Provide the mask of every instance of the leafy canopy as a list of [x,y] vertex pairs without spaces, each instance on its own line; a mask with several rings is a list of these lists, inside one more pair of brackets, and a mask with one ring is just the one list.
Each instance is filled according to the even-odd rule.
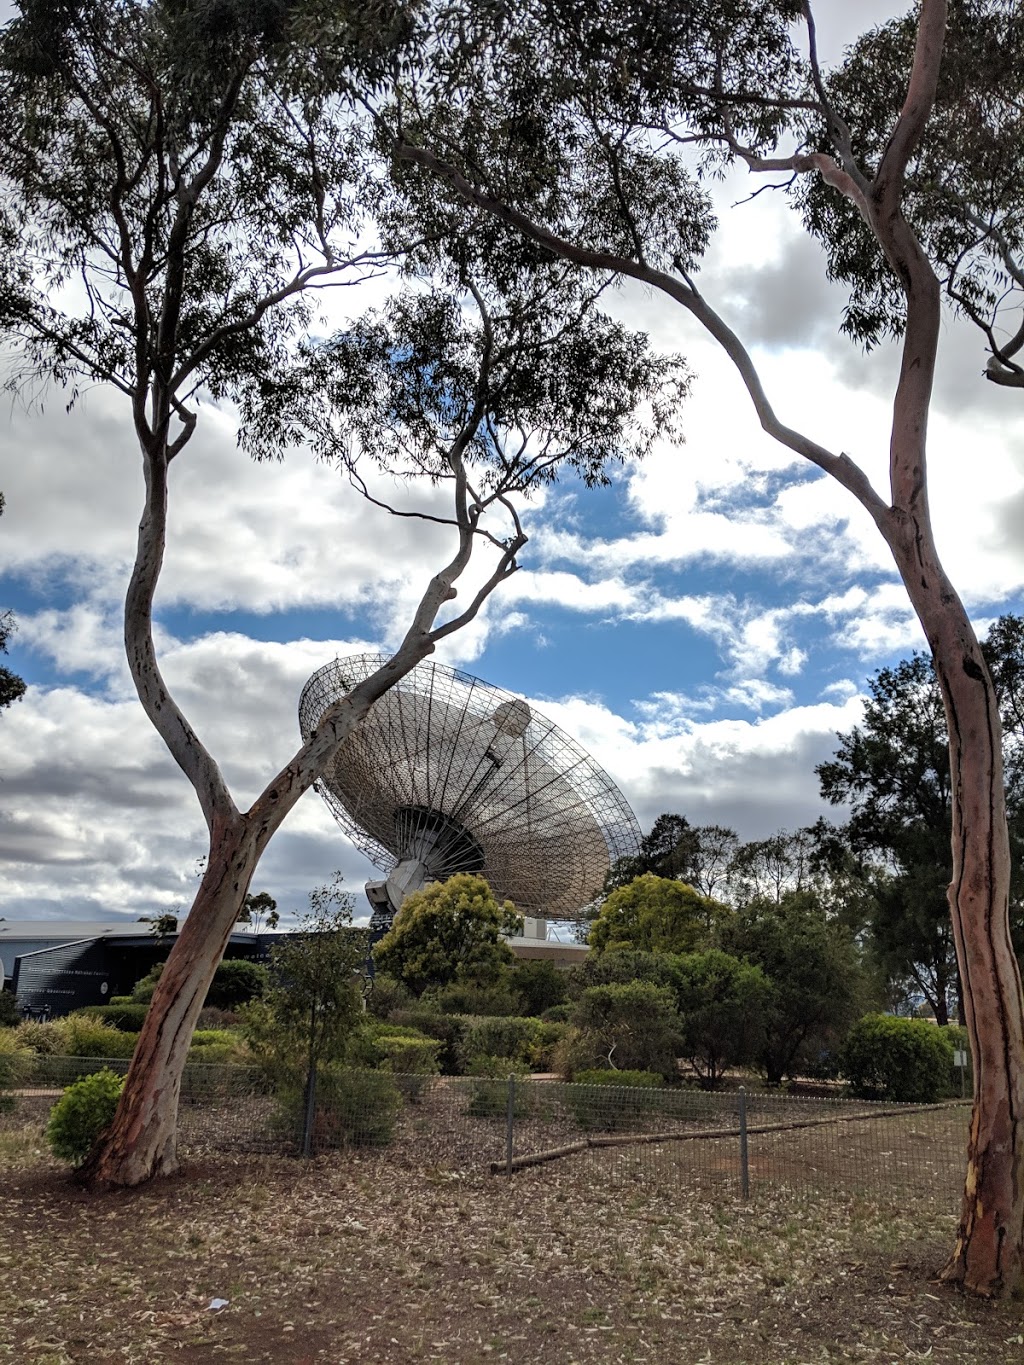
[[462,872],[442,882],[435,882],[408,896],[398,913],[392,927],[372,951],[376,967],[401,981],[418,995],[430,987],[444,987],[455,982],[486,984],[495,981],[514,956],[502,937],[521,934],[523,922],[510,901],[498,903],[484,877]]
[[716,920],[727,913],[725,907],[701,895],[685,883],[647,873],[609,894],[591,925],[588,942],[595,953],[624,948],[650,952],[676,953],[689,952],[707,937]]

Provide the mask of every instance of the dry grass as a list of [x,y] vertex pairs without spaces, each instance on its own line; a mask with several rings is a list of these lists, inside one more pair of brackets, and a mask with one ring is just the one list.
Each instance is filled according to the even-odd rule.
[[[37,1128],[1,1137],[3,1249],[0,1255],[0,1360],[32,1363],[206,1361],[465,1363],[505,1360],[521,1365],[634,1362],[879,1362],[919,1360],[962,1365],[1024,1360],[1024,1329],[1018,1307],[973,1302],[931,1281],[952,1239],[954,1216],[896,1188],[892,1203],[760,1192],[748,1207],[719,1192],[713,1204],[673,1166],[632,1179],[623,1163],[606,1169],[591,1155],[506,1180],[457,1174],[408,1153],[341,1153],[305,1164],[279,1157],[225,1155],[193,1162],[179,1177],[133,1193],[85,1195],[38,1148]],[[230,1301],[222,1311],[209,1311],[214,1297]]]

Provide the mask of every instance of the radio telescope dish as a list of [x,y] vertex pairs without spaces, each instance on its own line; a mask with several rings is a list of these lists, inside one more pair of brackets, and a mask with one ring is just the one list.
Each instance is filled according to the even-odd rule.
[[[499,899],[511,899],[520,913],[543,919],[576,919],[597,894],[613,861],[637,852],[640,832],[631,808],[609,776],[572,738],[518,697],[465,673],[432,661],[421,663],[379,699],[341,747],[316,786],[350,840],[388,877],[384,883],[367,883],[377,928],[385,928],[409,891],[460,872],[479,872]],[[318,670],[304,687],[298,710],[303,737],[308,739],[328,708],[387,661],[381,655],[365,654],[338,659]]]

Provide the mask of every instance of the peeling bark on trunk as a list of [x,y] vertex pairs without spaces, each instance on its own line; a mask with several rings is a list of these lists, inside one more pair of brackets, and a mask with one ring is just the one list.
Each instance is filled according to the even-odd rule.
[[256,867],[259,852],[244,817],[217,832],[199,892],[161,974],[134,1053],[114,1121],[79,1172],[79,1180],[91,1186],[133,1186],[177,1171],[177,1112],[182,1078],[194,1029],[212,979],[222,957]]

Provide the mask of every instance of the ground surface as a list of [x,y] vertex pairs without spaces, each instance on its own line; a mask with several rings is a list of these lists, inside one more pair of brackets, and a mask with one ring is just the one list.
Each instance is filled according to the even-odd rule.
[[[0,1360],[38,1364],[168,1361],[419,1362],[569,1365],[573,1362],[751,1363],[925,1360],[952,1365],[1024,1361],[1024,1315],[1019,1305],[980,1304],[936,1284],[932,1278],[952,1240],[954,1218],[924,1206],[760,1192],[749,1206],[689,1189],[683,1178],[608,1182],[599,1164],[586,1156],[507,1180],[451,1173],[382,1154],[340,1154],[305,1164],[279,1157],[224,1156],[187,1165],[181,1176],[138,1192],[92,1196],[75,1189],[26,1134],[8,1133],[1,1143]],[[229,1301],[219,1312],[208,1307],[215,1297]]]

